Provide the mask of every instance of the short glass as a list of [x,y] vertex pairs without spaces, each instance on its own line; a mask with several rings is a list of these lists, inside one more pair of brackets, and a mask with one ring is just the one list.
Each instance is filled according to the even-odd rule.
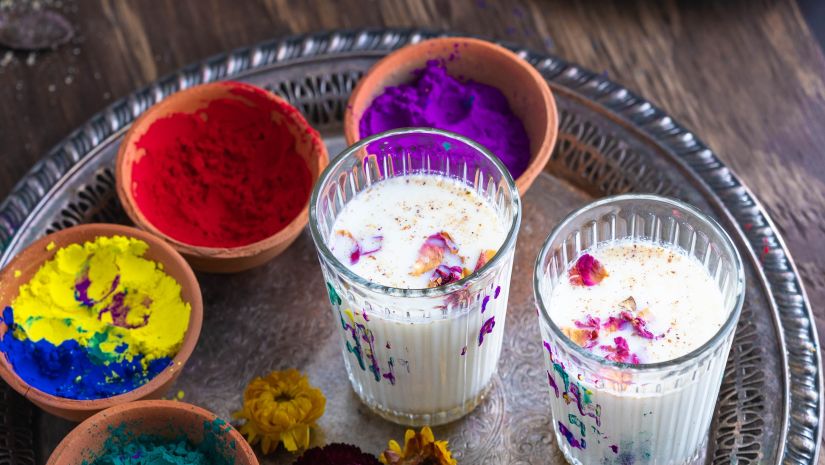
[[[496,369],[501,350],[514,251],[521,217],[520,199],[512,177],[497,158],[477,143],[452,133],[431,129],[409,128],[385,132],[360,141],[340,154],[321,175],[310,200],[310,230],[317,248],[332,307],[332,315],[340,332],[342,353],[349,378],[356,393],[366,405],[383,418],[405,425],[438,425],[458,419],[473,410],[486,394]],[[372,184],[388,178],[410,174],[438,174],[458,179],[490,202],[508,233],[499,251],[486,265],[466,278],[440,287],[427,289],[398,289],[371,282],[353,273],[332,254],[328,243],[336,217],[355,195]]]
[[[592,203],[572,213],[555,228],[546,241],[537,259],[534,280],[534,290],[537,303],[547,372],[544,380],[549,384],[554,433],[566,459],[573,464],[687,464],[702,461],[707,443],[708,432],[735,329],[744,300],[745,284],[741,259],[728,234],[713,220],[695,208],[677,200],[651,195],[630,195],[606,198]],[[706,343],[690,353],[666,362],[636,365],[608,361],[582,348],[565,336],[550,316],[553,311],[552,291],[581,252],[595,245],[629,238],[651,241],[680,248],[698,259],[707,269],[722,293],[727,318],[718,332]]]

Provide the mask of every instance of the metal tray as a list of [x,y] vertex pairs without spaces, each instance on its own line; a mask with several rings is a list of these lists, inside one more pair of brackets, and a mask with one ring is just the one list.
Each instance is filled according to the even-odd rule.
[[[624,192],[651,192],[683,198],[715,216],[732,234],[745,259],[748,291],[710,434],[709,463],[816,464],[822,420],[820,354],[809,303],[788,250],[770,218],[754,196],[706,145],[652,104],[605,77],[559,59],[510,46],[539,69],[554,89],[560,111],[560,138],[547,169],[524,198],[524,220],[518,244],[503,354],[491,393],[479,408],[463,420],[436,429],[437,436],[447,438],[461,464],[531,464],[564,462],[553,438],[530,278],[540,243],[563,215],[594,197]],[[126,222],[114,192],[113,161],[120,138],[137,115],[170,93],[197,83],[232,78],[268,88],[292,101],[320,129],[333,156],[344,147],[340,124],[348,96],[363,72],[390,50],[440,34],[413,30],[373,30],[323,33],[277,40],[219,55],[170,75],[110,106],[70,136],[36,165],[0,206],[1,265],[31,241],[54,230],[89,221]],[[306,231],[288,251],[264,267],[233,276],[199,275],[206,305],[203,331],[197,347],[178,384],[188,400],[225,416],[239,408],[244,385],[253,377],[277,368],[298,367],[328,396],[327,411],[313,435],[313,444],[346,441],[378,454],[390,438],[403,438],[403,428],[378,419],[359,403],[347,381],[313,245]],[[37,410],[4,385],[0,389],[0,464],[41,464],[72,425]],[[295,457],[283,450],[263,459],[264,463],[290,464]]]

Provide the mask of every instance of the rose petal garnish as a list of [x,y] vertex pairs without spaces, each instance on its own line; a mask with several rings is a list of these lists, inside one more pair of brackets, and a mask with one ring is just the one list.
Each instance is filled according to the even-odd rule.
[[443,231],[429,236],[419,250],[418,258],[415,263],[411,272],[412,276],[418,276],[435,269],[441,265],[447,251],[455,255],[457,251],[455,244],[449,234]]
[[361,255],[361,249],[355,237],[348,230],[339,230],[335,232],[335,238],[332,244],[331,250],[345,254],[349,257],[350,263],[353,265],[357,264]]
[[629,347],[627,341],[621,336],[614,338],[614,342],[615,346],[605,345],[601,345],[599,348],[609,353],[604,357],[608,360],[616,362],[625,363],[638,364],[640,363],[638,355],[630,353]]
[[599,318],[587,314],[584,321],[575,320],[574,323],[577,328],[594,330],[598,331],[600,327],[600,322]]
[[364,256],[380,251],[382,247],[383,239],[384,239],[382,235],[377,235],[365,238],[360,245],[361,255]]
[[484,250],[480,253],[473,271],[477,271],[481,268],[488,262],[492,259],[496,252],[495,250],[491,250],[487,249],[489,250]]
[[564,328],[562,330],[565,335],[578,345],[586,349],[591,349],[597,344],[598,336],[598,331],[594,330],[578,328]]
[[569,272],[569,279],[571,284],[581,286],[594,286],[601,282],[608,274],[604,266],[590,254],[583,254],[576,262]]
[[656,337],[652,332],[647,329],[646,325],[646,321],[642,318],[638,316],[633,316],[630,312],[626,311],[622,311],[620,315],[625,320],[632,325],[634,330],[634,334],[643,338],[648,339],[655,339]]
[[429,287],[436,287],[448,284],[463,279],[465,276],[465,269],[458,266],[454,266],[439,265],[436,268],[429,282]]
[[351,264],[354,265],[358,263],[361,257],[369,255],[377,252],[381,249],[383,241],[383,236],[379,235],[367,237],[361,244],[349,231],[343,230],[339,230],[335,232],[335,239],[331,248],[333,251],[340,250],[348,256]]
[[612,316],[604,323],[603,328],[609,330],[607,331],[613,332],[618,331],[624,329],[628,323],[625,319],[618,317],[614,317]]

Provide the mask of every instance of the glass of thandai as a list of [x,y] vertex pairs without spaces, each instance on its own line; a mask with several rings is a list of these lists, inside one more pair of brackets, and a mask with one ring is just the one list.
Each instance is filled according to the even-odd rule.
[[366,405],[383,417],[402,424],[417,425],[446,423],[467,414],[480,402],[490,386],[501,351],[512,263],[521,214],[520,199],[512,178],[500,161],[480,145],[457,135],[433,129],[404,129],[390,131],[362,140],[339,155],[322,176],[313,193],[310,205],[311,232],[317,246],[348,375],[355,391]]

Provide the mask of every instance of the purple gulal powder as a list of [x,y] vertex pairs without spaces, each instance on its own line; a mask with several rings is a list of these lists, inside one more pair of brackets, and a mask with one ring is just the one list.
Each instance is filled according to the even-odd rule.
[[359,124],[360,137],[366,137],[389,130],[406,127],[429,127],[454,132],[478,142],[499,157],[514,178],[518,178],[526,169],[530,160],[530,142],[522,122],[513,114],[505,97],[499,89],[471,80],[463,81],[448,75],[444,63],[431,59],[423,69],[415,70],[413,82],[393,87],[389,87],[371,103],[364,113]]

